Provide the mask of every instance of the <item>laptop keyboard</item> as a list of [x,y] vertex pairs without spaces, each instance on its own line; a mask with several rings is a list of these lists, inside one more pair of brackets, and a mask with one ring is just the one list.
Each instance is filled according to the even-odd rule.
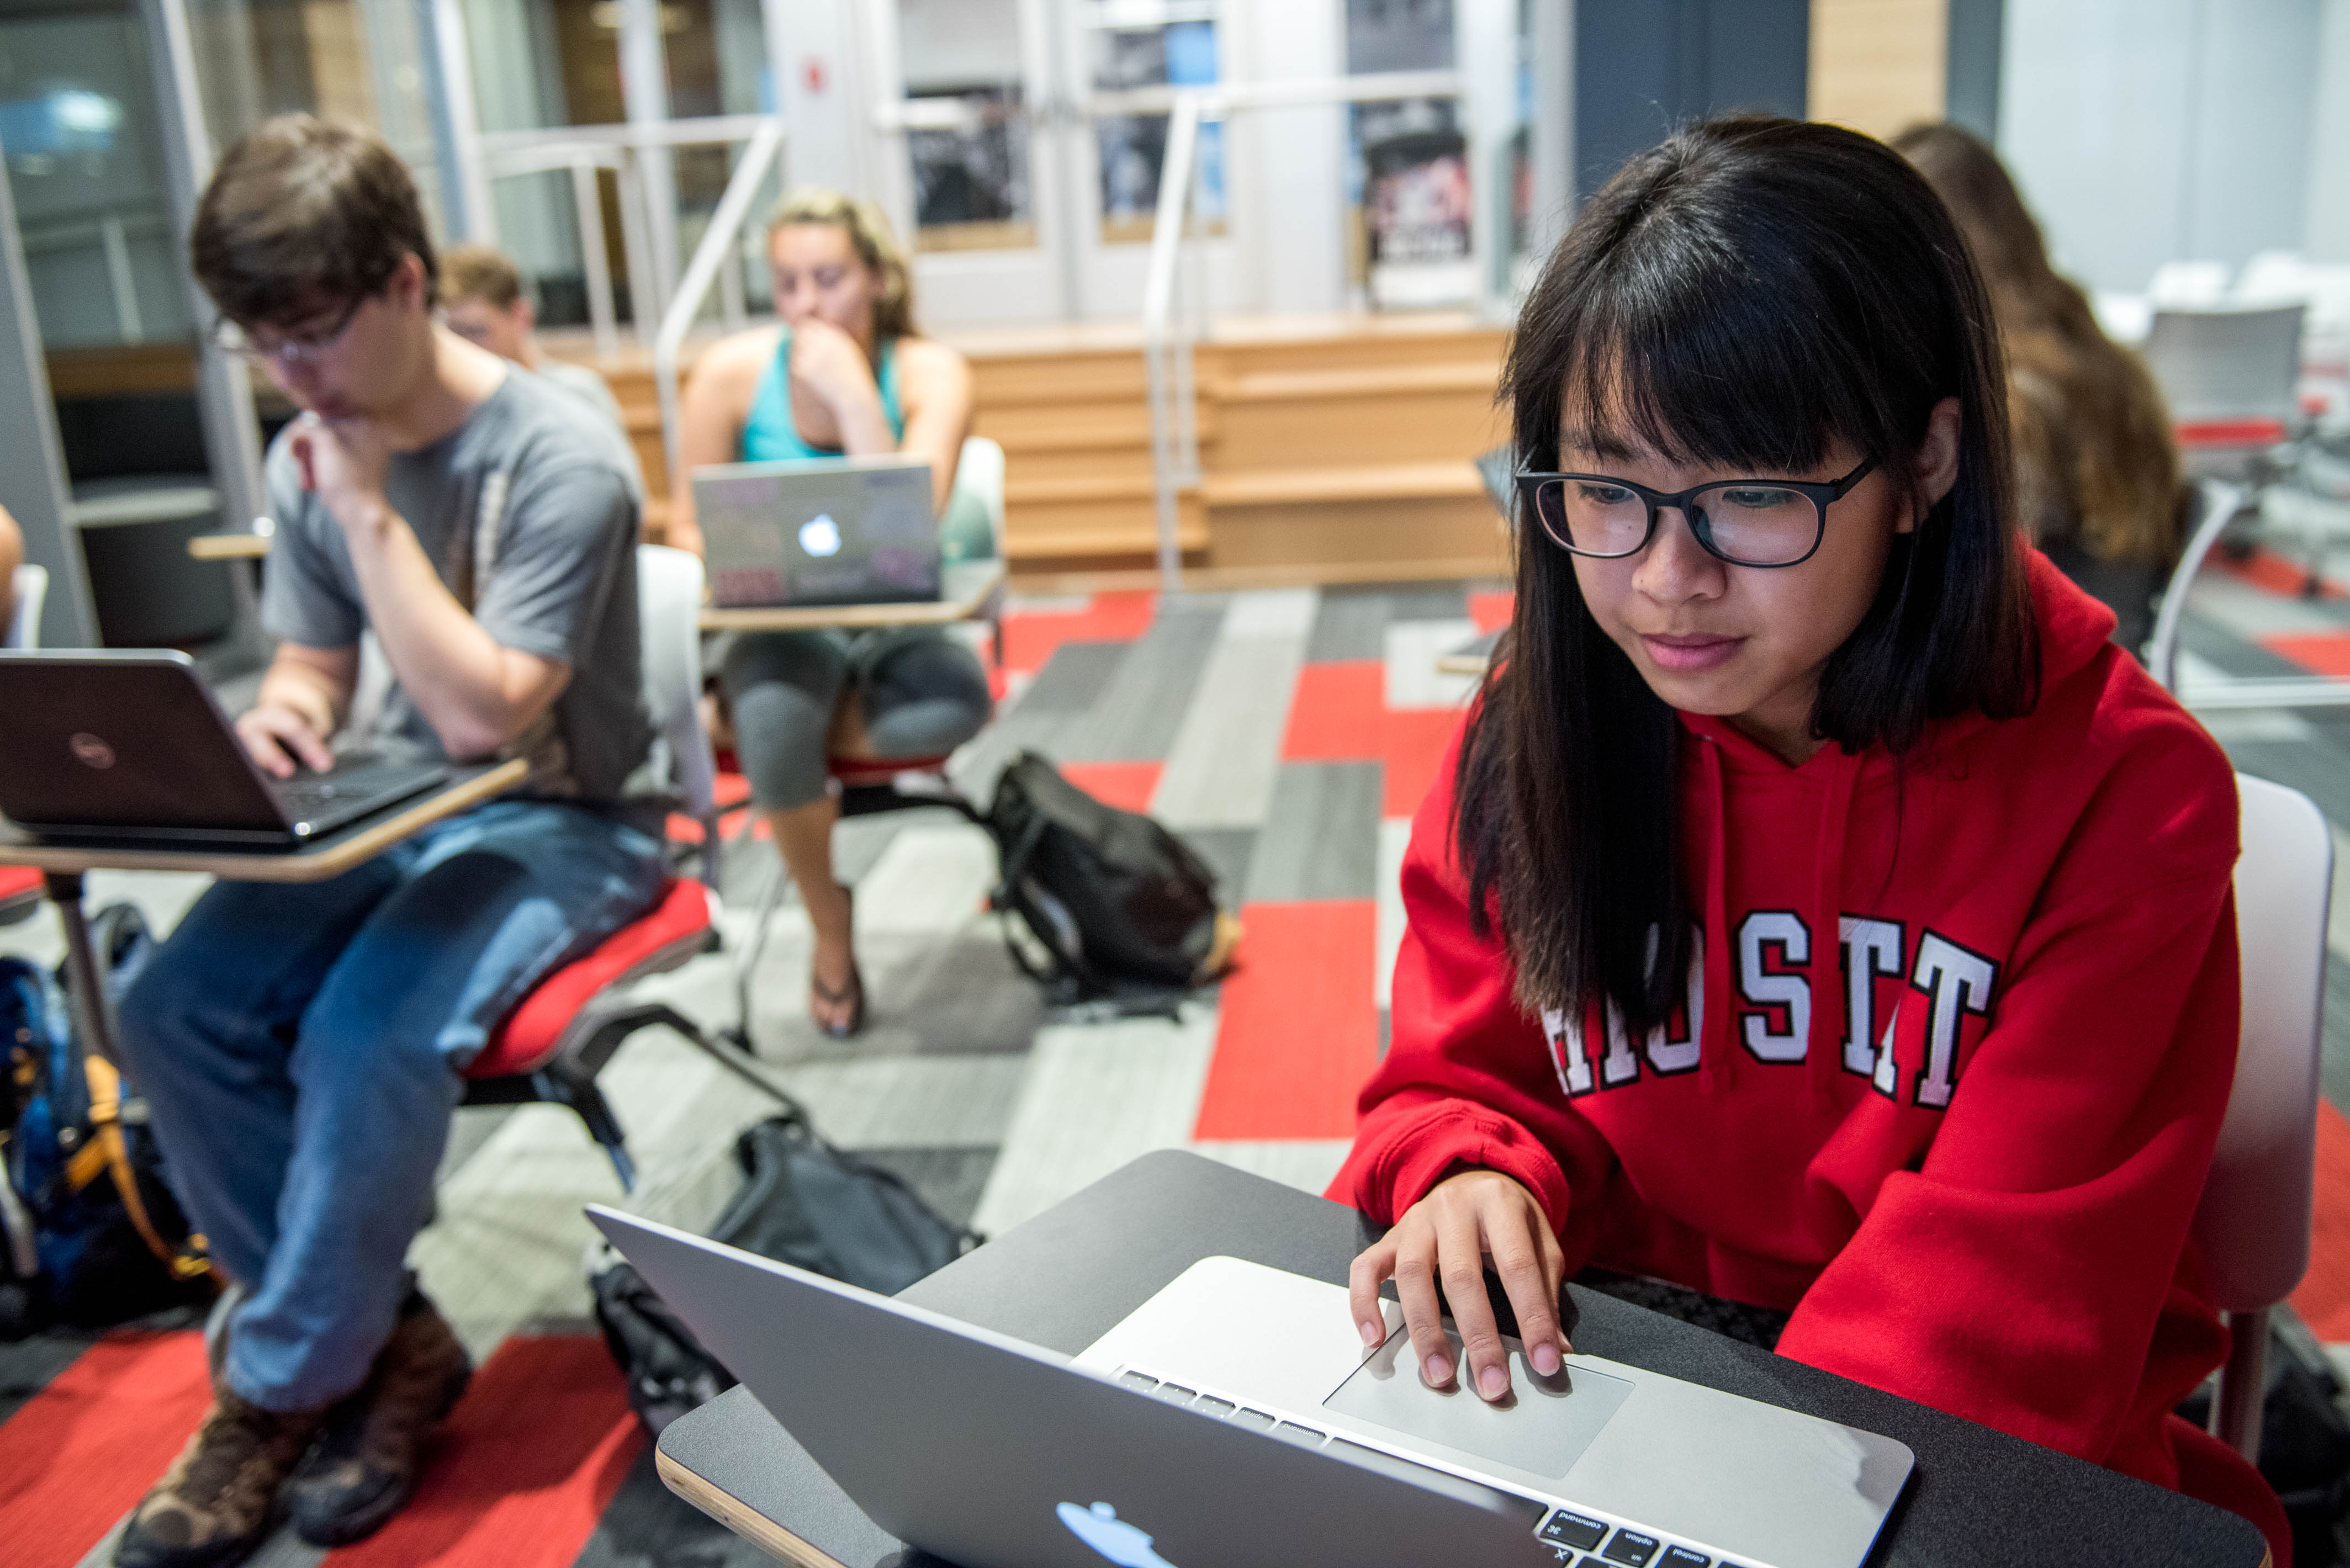
[[[1556,1563],[1581,1568],[1743,1568],[1737,1561],[1717,1558],[1697,1547],[1593,1513],[1543,1505],[1546,1509],[1534,1532]],[[1235,1399],[1130,1367],[1116,1378],[1123,1386],[1214,1418],[1234,1422],[1306,1447],[1375,1454],[1390,1464],[1399,1458],[1315,1427],[1255,1408]]]
[[371,753],[359,753],[339,758],[332,774],[302,774],[291,779],[271,781],[272,791],[291,820],[305,821],[326,815],[354,803],[367,800],[397,798],[402,792],[429,784],[448,772],[444,764],[410,760],[389,760]]

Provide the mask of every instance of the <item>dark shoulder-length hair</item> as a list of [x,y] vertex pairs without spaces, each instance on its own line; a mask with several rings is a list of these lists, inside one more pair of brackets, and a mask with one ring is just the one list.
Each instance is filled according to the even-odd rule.
[[[1740,117],[1691,126],[1629,161],[1583,208],[1523,304],[1502,376],[1522,468],[1556,469],[1563,414],[1599,441],[1711,470],[1785,473],[1813,470],[1840,441],[1877,462],[1898,488],[1915,488],[1917,453],[1937,403],[1956,397],[1962,415],[1956,484],[1893,547],[1875,601],[1823,670],[1813,732],[1847,751],[1910,749],[1932,721],[1970,711],[2013,717],[2034,701],[2039,658],[2012,504],[2002,379],[1991,308],[1970,257],[1940,202],[1911,165],[1877,140],[1825,124]],[[1516,616],[1461,750],[1454,830],[1479,929],[1494,900],[1528,1009],[1614,1003],[1636,1035],[1664,1022],[1685,981],[1691,940],[1675,824],[1679,722],[1589,614],[1567,555],[1523,518],[1518,523]]]

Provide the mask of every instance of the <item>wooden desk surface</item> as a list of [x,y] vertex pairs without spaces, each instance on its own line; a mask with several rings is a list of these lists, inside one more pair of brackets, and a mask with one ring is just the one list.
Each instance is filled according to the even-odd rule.
[[202,561],[263,558],[269,553],[273,538],[269,535],[247,532],[234,532],[196,536],[188,540],[186,547],[190,557]]
[[[1577,1349],[1893,1437],[1913,1449],[1918,1467],[1870,1561],[1874,1568],[1991,1563],[2017,1568],[2267,1568],[2266,1542],[2248,1521],[2201,1502],[1575,1285],[1571,1287]],[[1199,1258],[1220,1253],[1343,1284],[1353,1255],[1378,1232],[1357,1212],[1188,1153],[1149,1154],[907,1289],[904,1301],[1073,1356]],[[863,1513],[744,1387],[736,1387],[669,1426],[657,1445],[657,1469],[672,1490],[785,1562],[808,1568],[941,1568],[934,1558],[905,1548]]]
[[46,871],[78,872],[102,869],[195,872],[239,881],[299,883],[320,881],[355,867],[427,826],[512,789],[527,776],[527,763],[516,759],[459,773],[452,782],[410,803],[325,836],[316,843],[285,850],[149,848],[127,845],[98,846],[36,843],[12,826],[0,826],[0,865],[31,866]]
[[776,630],[851,629],[943,625],[975,618],[987,613],[988,601],[1002,587],[1005,574],[1004,563],[1000,559],[953,563],[943,569],[941,597],[935,601],[840,606],[743,608],[705,607],[699,622],[704,629]]

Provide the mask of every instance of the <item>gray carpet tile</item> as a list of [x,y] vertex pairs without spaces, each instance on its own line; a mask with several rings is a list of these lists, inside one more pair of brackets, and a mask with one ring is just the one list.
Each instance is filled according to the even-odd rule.
[[[2350,967],[2337,955],[2328,954],[2324,981],[2324,1019],[2321,1064],[2321,1088],[2324,1097],[2337,1107],[2350,1108]],[[2343,868],[2337,867],[2337,876],[2345,874]]]
[[1236,907],[1246,891],[1249,867],[1257,834],[1252,830],[1201,828],[1183,831],[1178,836],[1205,860],[1216,876],[1218,901],[1228,908]]
[[1132,644],[1074,641],[1058,646],[1020,696],[1000,706],[993,722],[955,755],[949,771],[957,784],[976,800],[985,801],[1003,767],[1022,751],[1033,749],[1056,758],[1064,754],[1066,736],[1081,731],[1127,658]]
[[1086,713],[1059,734],[1053,754],[1065,761],[1165,761],[1191,696],[1219,637],[1227,604],[1222,596],[1190,596],[1162,607],[1149,629],[1132,644]]
[[1247,886],[1250,901],[1371,898],[1377,895],[1378,827],[1382,798],[1383,769],[1380,763],[1347,762],[1284,763],[1276,781],[1270,814],[1252,856]]
[[1377,660],[1384,656],[1384,634],[1390,612],[1389,597],[1382,593],[1328,588],[1324,589],[1305,656],[1309,662]]

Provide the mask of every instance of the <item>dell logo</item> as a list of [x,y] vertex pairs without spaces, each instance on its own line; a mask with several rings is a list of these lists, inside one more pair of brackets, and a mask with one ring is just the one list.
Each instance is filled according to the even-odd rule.
[[842,545],[842,536],[838,526],[829,514],[821,514],[802,525],[797,535],[803,551],[812,556],[824,557],[837,554]]
[[76,732],[69,737],[68,746],[76,759],[94,770],[106,770],[115,765],[116,754],[112,747],[101,738],[85,732]]
[[1119,1521],[1110,1503],[1096,1501],[1089,1510],[1069,1502],[1058,1503],[1055,1511],[1066,1528],[1117,1568],[1175,1568],[1152,1549],[1152,1537],[1129,1522]]

